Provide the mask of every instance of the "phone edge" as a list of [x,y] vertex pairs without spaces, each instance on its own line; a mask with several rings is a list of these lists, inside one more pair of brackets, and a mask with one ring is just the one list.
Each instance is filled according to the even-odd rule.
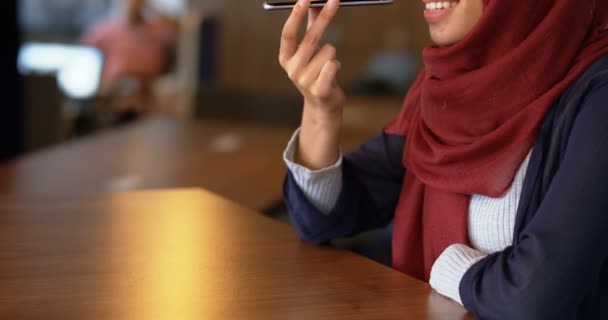
[[[277,6],[270,4],[272,3],[264,2],[263,5],[263,9],[267,11],[282,10],[292,9],[295,5],[295,3],[292,5]],[[395,0],[384,0],[382,1],[371,1],[364,4],[366,5],[386,5],[393,4]],[[345,7],[348,6],[363,6],[360,4],[354,4],[346,3],[346,4],[341,5]],[[324,4],[312,4],[311,7],[323,7]],[[361,0],[361,2],[366,2],[365,0]]]

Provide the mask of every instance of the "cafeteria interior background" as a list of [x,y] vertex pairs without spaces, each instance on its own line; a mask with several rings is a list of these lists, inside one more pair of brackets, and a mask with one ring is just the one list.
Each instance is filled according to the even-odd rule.
[[[281,184],[286,168],[281,159],[283,149],[300,120],[302,99],[278,64],[279,37],[288,11],[265,12],[262,7],[263,0],[149,0],[145,16],[162,17],[175,29],[175,40],[169,48],[162,73],[150,81],[144,111],[122,122],[116,119],[116,101],[138,86],[137,80],[122,81],[113,92],[102,92],[101,83],[108,62],[103,51],[83,43],[83,37],[95,26],[122,13],[125,0],[17,0],[15,5],[8,4],[15,27],[7,43],[14,46],[3,66],[5,82],[12,84],[1,115],[3,139],[0,155],[0,194],[11,195],[27,194],[54,195],[174,188],[204,188],[286,222],[288,218],[280,196]],[[347,93],[343,151],[347,152],[378,133],[398,112],[407,89],[420,67],[420,51],[429,41],[420,2],[398,0],[391,6],[343,8],[326,33],[325,41],[335,45],[342,65],[338,80]],[[74,157],[62,161],[67,169],[59,175],[49,159],[62,152],[90,146],[100,147],[107,138],[139,127],[150,139],[124,147],[103,149],[104,156]],[[194,133],[178,134],[176,140],[164,142],[165,132],[158,128],[181,128],[185,126],[195,128]],[[233,179],[223,178],[240,171],[234,169],[242,166],[247,173]],[[42,174],[28,170],[35,165],[47,166]],[[256,201],[263,192],[269,193],[269,201]],[[81,166],[88,172],[100,172],[89,176],[78,171]],[[259,186],[241,190],[244,182]],[[33,175],[34,183],[22,181]],[[189,139],[195,142],[188,144],[179,139]]]

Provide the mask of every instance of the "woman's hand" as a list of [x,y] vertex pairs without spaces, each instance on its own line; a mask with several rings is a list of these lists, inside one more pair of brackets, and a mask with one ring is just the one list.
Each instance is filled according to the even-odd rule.
[[[339,154],[340,135],[342,120],[342,112],[345,102],[345,96],[343,90],[337,83],[336,76],[341,64],[336,58],[336,48],[329,44],[320,45],[324,33],[339,9],[339,0],[329,0],[323,9],[309,9],[309,0],[299,0],[285,24],[282,34],[279,62],[293,83],[304,97],[304,108],[299,141],[295,161],[311,169],[319,169],[329,166],[335,162]],[[299,46],[296,39],[299,29],[308,11],[308,25],[306,34]]]

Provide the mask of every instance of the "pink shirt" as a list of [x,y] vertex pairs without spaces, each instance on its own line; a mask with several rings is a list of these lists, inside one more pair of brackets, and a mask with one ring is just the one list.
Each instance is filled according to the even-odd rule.
[[116,80],[124,76],[128,76],[138,78],[143,81],[150,80],[163,73],[168,60],[168,55],[176,40],[176,31],[173,26],[159,19],[135,25],[131,24],[124,18],[117,18],[100,23],[84,36],[83,43],[97,47],[103,51],[105,59],[102,89],[107,89]]

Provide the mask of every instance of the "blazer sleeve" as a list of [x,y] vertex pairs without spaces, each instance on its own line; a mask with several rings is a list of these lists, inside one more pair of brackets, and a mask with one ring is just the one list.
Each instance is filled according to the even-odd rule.
[[608,302],[605,291],[602,301],[597,289],[603,285],[607,289],[604,269],[608,254],[608,124],[608,86],[604,86],[589,93],[574,123],[562,161],[535,215],[520,233],[513,246],[480,260],[467,271],[461,281],[459,289],[463,304],[471,312],[483,319],[573,319],[581,316],[581,310],[590,310],[588,304],[604,304]]
[[308,201],[306,197],[296,182],[292,173],[288,172],[284,184],[284,199],[293,224],[298,234],[303,240],[313,243],[319,244],[327,242],[333,239],[352,235],[364,231],[387,226],[393,217],[400,193],[405,170],[401,160],[404,146],[405,138],[398,136],[382,133],[362,145],[355,151],[344,156],[342,167],[342,187],[336,204],[329,214],[324,214]]

